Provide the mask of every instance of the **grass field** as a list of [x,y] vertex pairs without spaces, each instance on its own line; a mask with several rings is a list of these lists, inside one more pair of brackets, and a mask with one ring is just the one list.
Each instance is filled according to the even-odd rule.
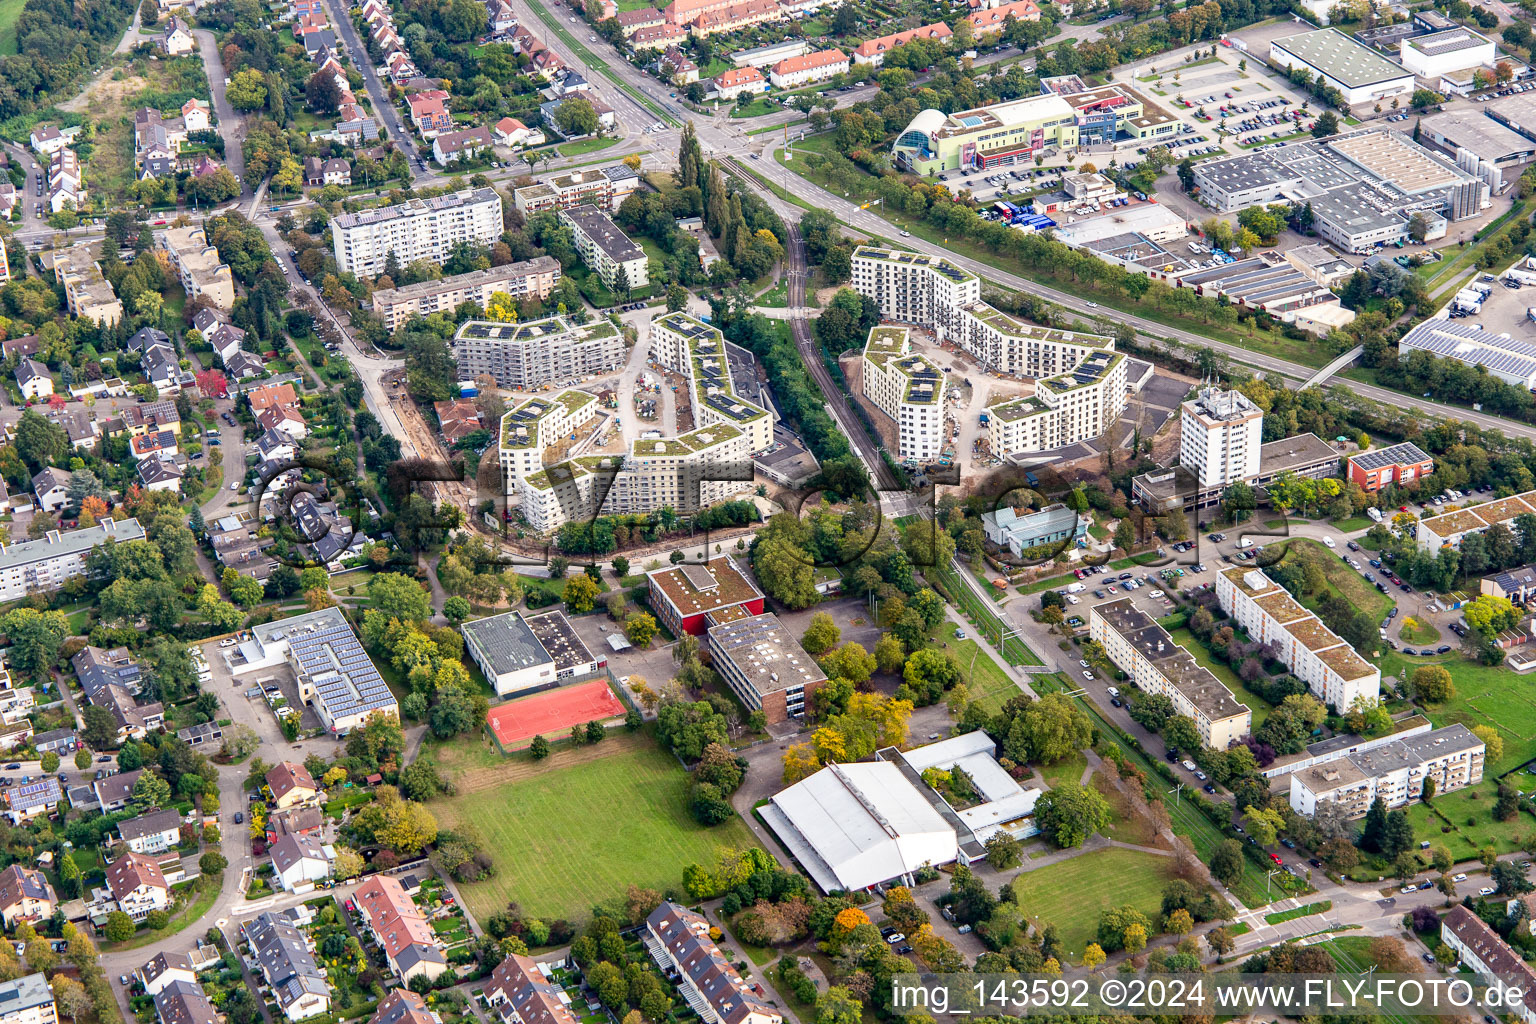
[[1252,729],[1257,730],[1269,716],[1272,706],[1256,694],[1246,688],[1239,677],[1225,664],[1215,660],[1208,649],[1185,627],[1170,633],[1175,643],[1183,647],[1204,667],[1231,690],[1235,697],[1249,708],[1252,715]]
[[[1303,565],[1311,562],[1319,565],[1331,587],[1339,592],[1359,610],[1364,612],[1373,620],[1383,619],[1395,603],[1391,597],[1378,591],[1359,573],[1349,567],[1339,555],[1317,542],[1306,538],[1293,538],[1286,542],[1286,553],[1283,560],[1294,559]],[[1318,595],[1309,595],[1302,603],[1315,611]]]
[[972,639],[958,640],[954,638],[958,627],[953,622],[945,621],[932,633],[934,639],[946,643],[955,654],[971,699],[980,702],[992,713],[1000,711],[1005,701],[1023,692],[990,654]]
[[1067,958],[1078,963],[1087,943],[1093,940],[1101,910],[1129,904],[1137,908],[1155,922],[1160,914],[1162,889],[1169,876],[1172,859],[1117,847],[1088,853],[1036,871],[1020,874],[1012,883],[1019,902],[1032,920],[1055,925]]
[[616,144],[620,141],[617,137],[595,137],[557,145],[557,150],[563,157],[574,157],[605,149]]
[[23,9],[25,0],[0,0],[0,54],[10,55],[18,53],[16,26]]
[[621,898],[630,884],[663,890],[679,886],[685,865],[695,862],[711,865],[721,847],[755,845],[748,827],[738,817],[710,830],[695,823],[686,806],[687,775],[646,733],[611,737],[596,746],[558,749],[542,763],[520,756],[505,759],[463,742],[438,748],[434,756],[455,781],[456,795],[435,801],[431,807],[444,827],[471,825],[497,857],[499,872],[491,880],[459,886],[470,911],[482,919],[516,900],[527,916],[583,920],[595,905]]
[[1332,908],[1332,901],[1323,901],[1312,903],[1285,911],[1265,915],[1266,922],[1272,925],[1299,918],[1322,913]]
[[1528,681],[1502,667],[1487,667],[1468,660],[1454,652],[1435,658],[1406,658],[1395,652],[1388,652],[1379,663],[1383,674],[1405,679],[1421,664],[1441,664],[1451,672],[1456,691],[1453,698],[1429,710],[1428,716],[1436,727],[1457,723],[1468,726],[1492,725],[1504,738],[1504,749],[1500,760],[1485,765],[1485,777],[1495,777],[1523,764],[1536,754],[1536,694]]
[[[1369,947],[1372,940],[1370,936],[1351,935],[1331,938],[1319,944],[1334,960],[1343,973],[1365,974],[1374,964],[1369,955]],[[1387,1024],[1427,1024],[1443,1019],[1433,1016],[1410,1016],[1393,1013],[1378,1013],[1373,1016]]]

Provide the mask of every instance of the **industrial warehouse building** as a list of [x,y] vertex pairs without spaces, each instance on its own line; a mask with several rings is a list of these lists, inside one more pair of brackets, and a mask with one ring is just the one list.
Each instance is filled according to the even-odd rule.
[[1399,42],[1399,57],[1404,69],[1423,78],[1436,79],[1444,75],[1475,68],[1493,66],[1496,50],[1494,42],[1472,30],[1459,26],[1448,30],[1406,38]]
[[607,660],[595,658],[577,635],[562,611],[555,610],[527,617],[518,612],[509,612],[463,623],[462,628],[466,649],[499,696],[530,693],[595,676]]
[[1474,217],[1491,202],[1491,188],[1475,169],[1467,170],[1417,144],[1401,133],[1370,127],[1320,140],[1308,140],[1288,145],[1285,149],[1255,152],[1198,164],[1194,176],[1203,202],[1220,212],[1231,213],[1246,207],[1280,201],[1310,203],[1314,213],[1316,230],[1325,240],[1346,251],[1360,253],[1375,245],[1406,240],[1413,216],[1423,216],[1426,240],[1445,236],[1447,222]]
[[1297,34],[1270,42],[1270,61],[1284,68],[1301,68],[1311,72],[1315,81],[1321,81],[1339,90],[1349,104],[1373,103],[1382,99],[1411,93],[1415,86],[1413,73],[1337,29],[1327,28]]
[[1425,351],[1435,356],[1457,360],[1470,365],[1484,367],[1489,374],[1511,385],[1528,389],[1536,388],[1536,345],[1512,337],[1508,334],[1488,331],[1468,321],[1435,318],[1420,322],[1399,340],[1400,358],[1406,358],[1414,351]]

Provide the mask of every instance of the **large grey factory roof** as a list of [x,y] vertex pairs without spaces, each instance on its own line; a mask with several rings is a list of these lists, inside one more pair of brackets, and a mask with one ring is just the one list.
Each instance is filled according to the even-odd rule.
[[[1448,145],[1468,149],[1480,158],[1497,162],[1514,159],[1525,159],[1536,152],[1536,143],[1492,117],[1492,111],[1465,110],[1449,110],[1422,118],[1420,124],[1423,133],[1436,140],[1444,139]],[[1536,109],[1532,109],[1532,127],[1536,129]]]
[[253,631],[264,645],[275,642],[288,642],[293,659],[309,678],[319,699],[333,720],[395,706],[394,697],[340,610],[330,608],[254,627]]
[[1536,378],[1536,345],[1498,333],[1483,330],[1471,323],[1444,319],[1430,319],[1422,322],[1405,334],[1399,343],[1401,351],[1420,349],[1441,357],[1452,358],[1475,365],[1486,366],[1490,372],[1527,379]]
[[1403,78],[1412,79],[1412,74],[1400,65],[1382,56],[1336,29],[1328,28],[1302,33],[1273,41],[1270,46],[1282,49],[1348,88],[1361,88],[1382,82]]

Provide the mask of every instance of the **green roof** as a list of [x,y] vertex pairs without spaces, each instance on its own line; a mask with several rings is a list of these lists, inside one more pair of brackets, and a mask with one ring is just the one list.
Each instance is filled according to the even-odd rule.
[[677,456],[699,452],[730,439],[741,436],[742,431],[730,424],[719,423],[697,429],[674,438],[650,439],[639,439],[631,443],[631,452],[634,457]]
[[1098,348],[1103,348],[1112,344],[1112,339],[1102,336],[1050,328],[1028,323],[983,303],[977,303],[968,307],[968,312],[977,319],[1006,335]]

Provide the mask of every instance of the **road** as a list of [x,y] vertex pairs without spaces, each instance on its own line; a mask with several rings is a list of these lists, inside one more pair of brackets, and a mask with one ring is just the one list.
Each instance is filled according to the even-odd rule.
[[387,132],[409,157],[413,180],[425,177],[425,169],[417,156],[409,134],[401,122],[399,111],[390,100],[365,45],[361,41],[349,16],[347,6],[338,0],[326,0],[326,7],[331,21],[354,63],[361,73],[375,116],[381,119]]
[[[1151,321],[1119,310],[1107,311],[1091,305],[1086,299],[1004,271],[991,264],[914,236],[901,239],[904,247],[942,257],[979,276],[1004,287],[1045,298],[1107,328],[1113,322],[1133,327],[1147,344],[1166,350],[1177,348],[1209,349],[1236,363],[1300,382],[1308,380],[1317,369]],[[1482,428],[1499,430],[1511,436],[1536,440],[1536,426],[1427,399],[1409,398],[1401,392],[1350,380],[1348,390],[1388,408],[1403,408],[1406,399],[1411,407],[1449,420],[1471,422]],[[827,209],[852,228],[871,235],[890,236],[897,228],[873,213],[800,177],[793,178],[795,196],[817,208]],[[749,173],[742,179],[787,222],[798,221],[805,209],[782,199]],[[754,144],[763,146],[762,161],[766,168],[776,165],[776,152],[783,142],[775,132],[751,137]],[[699,138],[706,155],[711,154],[711,139],[718,148],[719,135],[699,129]],[[730,149],[712,151],[717,158],[735,159]]]
[[251,190],[245,179],[243,151],[243,121],[228,102],[225,84],[226,74],[213,32],[203,29],[195,29],[193,33],[198,45],[210,85],[218,122],[218,130],[225,144],[224,162],[241,183],[243,194],[249,194]]
[[4,149],[11,160],[17,162],[25,171],[26,176],[18,201],[23,216],[19,223],[12,221],[17,233],[28,232],[41,232],[49,230],[44,220],[36,211],[42,199],[45,172],[31,151],[23,146],[11,143],[4,143]]

